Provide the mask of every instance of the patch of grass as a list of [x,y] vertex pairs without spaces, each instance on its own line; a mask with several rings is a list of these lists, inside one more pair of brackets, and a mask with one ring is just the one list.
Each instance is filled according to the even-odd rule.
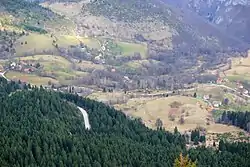
[[147,55],[147,46],[144,44],[129,43],[127,42],[117,42],[118,47],[122,48],[121,49],[122,55],[132,55],[136,52],[140,53],[143,58],[145,58]]
[[33,25],[22,24],[23,29],[29,31],[38,32],[36,33],[44,34],[49,33],[47,31],[39,27],[31,26]]
[[111,92],[104,92],[106,93],[99,91],[97,92],[95,92],[89,95],[88,98],[96,100],[103,102],[114,101],[112,102],[119,100],[125,99],[128,98],[127,95],[124,94],[124,92],[115,92],[109,93]]
[[83,70],[93,69],[97,69],[100,70],[104,69],[104,66],[101,64],[94,64],[93,62],[89,61],[81,61],[80,63],[76,63],[77,68],[79,68]]
[[48,85],[48,83],[49,81],[54,84],[58,84],[58,81],[52,78],[48,77],[40,77],[34,74],[26,74],[19,72],[13,71],[9,71],[6,73],[6,77],[11,80],[19,80],[29,83],[36,85]]
[[81,2],[79,3],[75,2],[77,3],[72,2],[67,4],[67,6],[65,6],[65,3],[58,2],[54,3],[51,3],[45,2],[40,4],[41,5],[52,10],[54,12],[59,14],[60,15],[64,15],[70,17],[80,13],[82,8],[82,4]]
[[60,36],[58,39],[58,45],[65,45],[65,44],[69,46],[70,45],[79,45],[80,43],[81,42],[91,48],[93,48],[100,49],[100,45],[98,39],[92,38],[88,38],[76,36],[64,35],[65,36]]
[[240,81],[244,82],[242,81],[250,81],[250,76],[240,75],[229,75],[231,76],[227,76],[228,80],[232,82]]
[[[206,119],[209,114],[206,109],[202,109],[196,102],[200,102],[203,106],[207,105],[205,103],[197,99],[191,97],[181,96],[170,96],[172,97],[160,98],[140,98],[130,99],[126,104],[116,105],[115,107],[124,111],[128,114],[134,117],[141,118],[148,127],[155,128],[155,122],[159,117],[163,122],[163,126],[168,130],[173,131],[176,125],[180,131],[182,131],[195,128],[199,125],[206,126]],[[175,102],[182,104],[179,108],[171,108],[171,105]],[[184,115],[184,124],[182,125],[179,124],[179,121],[182,115]],[[172,116],[176,119],[170,119],[169,116]]]
[[22,60],[26,60],[25,61],[29,60],[36,61],[40,61],[38,62],[42,64],[44,63],[45,68],[51,69],[55,68],[52,66],[60,66],[60,68],[67,69],[71,64],[72,63],[65,58],[60,56],[48,55],[36,55],[34,56],[21,57],[18,59]]
[[[37,53],[41,53],[46,50],[47,50],[55,51],[55,47],[52,44],[54,39],[49,36],[50,35],[32,33],[27,36],[22,36],[24,37],[19,38],[15,44],[16,54],[18,56],[22,56],[26,53],[31,53],[35,54]],[[25,44],[26,43],[28,44]]]
[[[63,48],[67,48],[72,45],[74,46],[80,44],[80,42],[84,43],[86,45],[91,48],[96,48],[100,49],[100,46],[97,39],[87,38],[80,37],[78,38],[74,36],[65,35],[61,36],[56,36],[57,41],[55,38],[56,37],[52,37],[48,34],[41,34],[31,33],[27,36],[24,36],[20,38],[19,38],[15,44],[16,52],[17,56],[24,56],[26,52],[27,53],[32,54],[40,54],[44,52],[45,51],[50,51],[54,53],[56,55],[59,53],[54,45],[57,44],[59,48],[60,47]],[[53,46],[53,41],[56,41],[54,44]]]
[[34,56],[21,57],[18,59],[26,61],[36,61],[40,63],[43,67],[42,72],[55,77],[60,83],[64,83],[64,81],[69,80],[73,80],[77,78],[78,77],[86,76],[87,74],[87,73],[79,71],[72,69],[72,63],[68,60],[63,57],[59,56],[49,55],[36,55]]
[[130,61],[126,63],[124,63],[120,66],[117,66],[117,69],[121,69],[119,70],[122,71],[126,73],[135,74],[143,74],[143,71],[147,71],[147,69],[143,66],[146,65],[149,67],[152,66],[152,67],[157,65],[160,62],[156,61],[142,60],[133,60],[135,61]]
[[233,58],[232,61],[232,65],[230,70],[225,71],[225,73],[230,81],[250,81],[250,58],[248,57],[246,58]]

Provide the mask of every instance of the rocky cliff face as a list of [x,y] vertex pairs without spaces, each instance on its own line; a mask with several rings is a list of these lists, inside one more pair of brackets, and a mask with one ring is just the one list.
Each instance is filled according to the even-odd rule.
[[219,26],[225,30],[227,32],[234,35],[235,36],[242,39],[247,42],[250,43],[250,30],[249,32],[250,24],[250,1],[248,0],[179,0],[175,1],[171,0],[165,0],[166,3],[171,3],[180,7],[184,9],[190,9],[209,21]]

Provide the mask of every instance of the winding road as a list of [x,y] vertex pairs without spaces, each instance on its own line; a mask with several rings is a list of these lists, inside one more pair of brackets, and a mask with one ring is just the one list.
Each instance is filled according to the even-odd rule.
[[77,107],[81,112],[84,118],[85,128],[85,129],[90,130],[91,127],[89,121],[88,115],[86,111],[87,110],[82,109],[84,108],[78,107]]
[[[239,92],[235,89],[229,87],[225,85],[211,84],[209,85],[211,85],[219,87],[222,87],[230,90],[236,93],[240,94],[240,92]],[[249,98],[250,98],[250,96],[245,94],[242,94],[242,96]]]
[[8,78],[7,79],[5,75],[6,71],[3,72],[0,72],[0,76],[4,78],[8,81],[10,81]]

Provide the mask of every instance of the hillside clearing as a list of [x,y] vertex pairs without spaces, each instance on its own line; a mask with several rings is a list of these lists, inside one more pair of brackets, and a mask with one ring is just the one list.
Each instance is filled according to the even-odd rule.
[[81,62],[76,63],[77,68],[80,68],[82,70],[87,70],[91,69],[92,70],[96,69],[99,70],[103,70],[105,68],[104,65],[100,64],[96,64],[90,61],[86,61],[82,60]]
[[29,83],[39,86],[42,85],[48,85],[48,82],[51,82],[53,84],[58,84],[58,81],[52,78],[48,77],[40,77],[36,75],[32,74],[26,74],[19,72],[13,71],[9,71],[6,73],[6,77],[11,80],[15,80],[18,81],[18,80]]
[[91,48],[95,48],[100,49],[100,46],[98,40],[93,38],[87,38],[74,36],[64,35],[52,36],[49,34],[41,34],[31,33],[28,35],[23,36],[17,40],[15,44],[16,54],[18,56],[23,56],[27,54],[40,54],[46,52],[51,52],[55,55],[59,55],[57,48],[55,47],[56,43],[58,47],[63,48],[67,48],[71,46],[81,45],[80,44],[81,42]]
[[60,36],[58,40],[58,45],[68,46],[73,45],[78,45],[82,42],[83,44],[89,46],[87,47],[93,48],[100,49],[101,46],[100,45],[98,39],[92,38],[87,38],[78,36],[62,35],[64,36]]
[[232,61],[232,65],[230,70],[225,71],[225,73],[230,81],[250,81],[250,57],[246,57],[248,58],[233,58]]
[[38,34],[32,33],[26,36],[23,36],[17,40],[15,44],[16,54],[18,56],[24,56],[24,55],[29,53],[33,54],[38,53],[42,53],[46,50],[49,50],[55,52],[55,48],[52,44],[54,39],[47,35],[43,34]]
[[[126,104],[122,105],[116,105],[117,108],[122,110],[126,113],[134,117],[140,118],[144,121],[146,125],[152,128],[155,128],[155,122],[159,117],[163,122],[163,126],[168,130],[173,130],[176,125],[181,131],[185,130],[192,129],[198,126],[205,126],[206,122],[206,118],[207,118],[209,114],[206,109],[201,109],[197,102],[199,102],[205,106],[205,103],[194,98],[191,97],[173,96],[170,97],[153,99],[155,98],[150,98],[130,99]],[[180,126],[179,121],[183,114],[185,118],[185,124]],[[178,106],[172,107],[170,106],[175,102]]]
[[[128,102],[124,104],[119,104],[115,105],[115,109],[121,110],[128,115],[137,118],[141,118],[145,125],[151,128],[155,129],[156,127],[155,123],[158,118],[163,121],[163,126],[166,130],[173,131],[176,126],[180,132],[182,132],[199,127],[203,127],[207,129],[209,133],[216,133],[237,132],[241,130],[233,126],[228,126],[219,124],[215,124],[213,121],[212,114],[205,109],[206,103],[198,99],[192,97],[180,96],[170,96],[172,97],[158,98],[135,98],[128,100]],[[180,122],[182,117],[184,118],[184,122],[182,125]],[[201,108],[200,104],[203,106]],[[172,105],[177,105],[175,107]]]
[[41,72],[46,73],[47,75],[55,77],[60,83],[65,84],[63,83],[68,83],[69,80],[73,80],[79,77],[82,77],[87,75],[89,73],[78,71],[73,69],[73,63],[72,63],[64,57],[51,55],[34,55],[36,56],[19,57],[18,59],[22,61],[34,61],[37,63],[41,64],[42,66]]
[[120,47],[122,52],[122,55],[133,55],[135,52],[140,53],[143,58],[145,58],[147,55],[147,46],[144,44],[138,44],[134,43],[122,42],[117,41],[116,44],[117,42],[118,47]]

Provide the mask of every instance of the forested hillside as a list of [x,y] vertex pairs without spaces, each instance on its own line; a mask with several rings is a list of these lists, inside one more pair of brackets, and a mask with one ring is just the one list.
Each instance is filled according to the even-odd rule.
[[249,132],[250,132],[250,112],[223,112],[222,116],[219,120],[220,123],[228,124],[236,126]]
[[[4,79],[0,78],[0,90],[1,94],[0,107],[0,128],[1,132],[0,137],[0,166],[92,166],[96,167],[103,166],[129,166],[133,167],[142,166],[153,166],[172,167],[175,159],[179,156],[180,153],[188,154],[193,161],[197,159],[198,166],[211,166],[215,167],[236,166],[247,167],[250,162],[250,148],[248,144],[227,144],[223,143],[222,151],[218,152],[203,148],[186,151],[184,137],[177,132],[173,134],[160,130],[154,131],[147,128],[137,120],[130,120],[123,114],[101,103],[87,99],[84,99],[76,95],[59,93],[43,89],[42,87],[29,89],[29,85],[18,84],[13,82],[8,84]],[[85,130],[83,119],[80,111],[76,107],[76,105],[82,107],[88,112],[91,126],[91,131]],[[20,87],[24,90],[17,91]]]

